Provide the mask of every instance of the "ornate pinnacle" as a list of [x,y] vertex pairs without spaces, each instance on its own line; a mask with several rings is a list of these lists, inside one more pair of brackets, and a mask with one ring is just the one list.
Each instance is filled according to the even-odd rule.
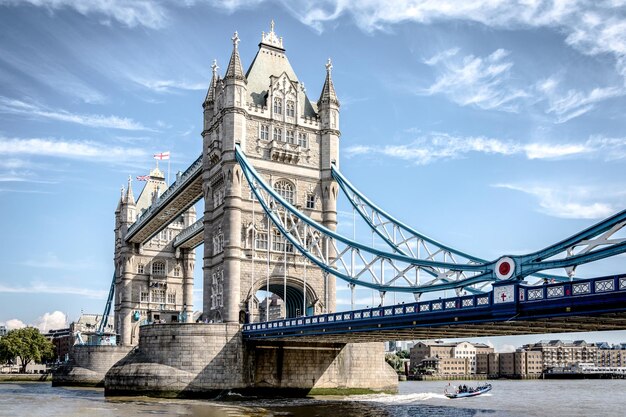
[[219,68],[217,64],[217,60],[215,58],[211,66],[213,74],[214,78]]
[[328,74],[330,75],[333,67],[332,62],[330,57],[329,57],[327,62],[325,66]]
[[238,43],[240,42],[240,38],[239,38],[237,30],[236,32],[235,30],[234,35],[231,39],[233,41],[233,45],[236,50],[238,47]]

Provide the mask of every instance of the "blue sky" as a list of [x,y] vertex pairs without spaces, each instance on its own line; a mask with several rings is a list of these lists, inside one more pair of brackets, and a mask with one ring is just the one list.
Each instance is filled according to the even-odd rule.
[[[276,20],[276,32],[282,37],[292,66],[314,101],[324,81],[326,58],[333,57],[333,80],[341,103],[341,168],[355,185],[398,217],[428,235],[467,252],[488,259],[540,249],[626,207],[625,177],[626,133],[626,1],[510,2],[497,0],[420,2],[320,1],[156,1],[0,0],[0,222],[5,238],[0,258],[5,270],[0,276],[0,323],[39,324],[58,310],[75,320],[81,312],[101,312],[112,274],[114,211],[126,177],[146,174],[153,165],[152,153],[170,150],[172,171],[183,170],[200,154],[201,106],[211,75],[210,64],[215,57],[223,70],[230,56],[232,32],[239,31],[242,64],[247,68],[271,19]],[[594,276],[623,271],[624,257],[579,269],[579,276]],[[589,336],[596,340],[626,341],[625,332]],[[343,202],[340,231],[351,231],[349,209]],[[358,300],[369,305],[369,292],[361,293]],[[499,344],[516,344],[520,339],[500,339]],[[340,291],[339,301],[349,300],[349,292]],[[202,288],[199,274],[195,288]]]

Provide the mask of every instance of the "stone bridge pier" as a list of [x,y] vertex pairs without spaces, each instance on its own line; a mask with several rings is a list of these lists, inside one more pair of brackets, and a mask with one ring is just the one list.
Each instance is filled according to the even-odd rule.
[[278,396],[304,396],[310,394],[350,394],[372,392],[393,392],[397,390],[398,379],[396,373],[384,360],[383,343],[360,343],[356,344],[316,343],[259,342],[255,344],[244,343],[241,334],[241,327],[237,324],[176,323],[142,326],[138,346],[109,370],[105,378],[105,395],[150,395],[162,397],[216,397],[228,392],[238,392],[244,394]]

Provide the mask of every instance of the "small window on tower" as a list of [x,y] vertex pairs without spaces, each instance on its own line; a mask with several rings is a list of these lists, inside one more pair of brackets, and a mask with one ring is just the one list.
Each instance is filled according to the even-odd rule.
[[276,141],[281,141],[282,139],[282,129],[277,127],[275,127],[273,131],[273,140]]
[[256,232],[255,247],[258,250],[266,250],[268,247],[268,237],[267,233],[263,232]]
[[288,102],[287,100],[286,110],[287,116],[290,117],[294,117],[295,113],[295,105],[294,101],[290,100]]
[[307,195],[306,204],[306,208],[309,209],[314,209],[315,207],[315,201],[316,199],[315,194],[309,194]]
[[302,132],[301,132],[299,133],[298,134],[298,145],[304,148],[307,148],[308,146],[308,141],[307,134]]
[[294,131],[292,130],[287,130],[286,133],[286,141],[291,144],[295,144],[295,140]]
[[181,270],[180,266],[176,266],[174,269],[173,273],[175,277],[180,277],[181,271]]
[[154,275],[161,276],[165,276],[165,263],[163,262],[154,262],[152,265],[152,274]]
[[269,126],[264,124],[263,123],[260,127],[260,139],[263,140],[269,140]]
[[142,264],[138,264],[137,267],[137,273],[139,274],[143,274],[144,272],[144,265]]
[[282,99],[280,98],[274,98],[274,113],[277,114],[282,114]]

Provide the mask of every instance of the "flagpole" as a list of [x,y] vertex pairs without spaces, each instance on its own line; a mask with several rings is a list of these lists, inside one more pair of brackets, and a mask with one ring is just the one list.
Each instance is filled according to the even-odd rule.
[[171,184],[170,179],[170,158],[168,158],[168,179],[167,177],[168,184],[168,188]]

